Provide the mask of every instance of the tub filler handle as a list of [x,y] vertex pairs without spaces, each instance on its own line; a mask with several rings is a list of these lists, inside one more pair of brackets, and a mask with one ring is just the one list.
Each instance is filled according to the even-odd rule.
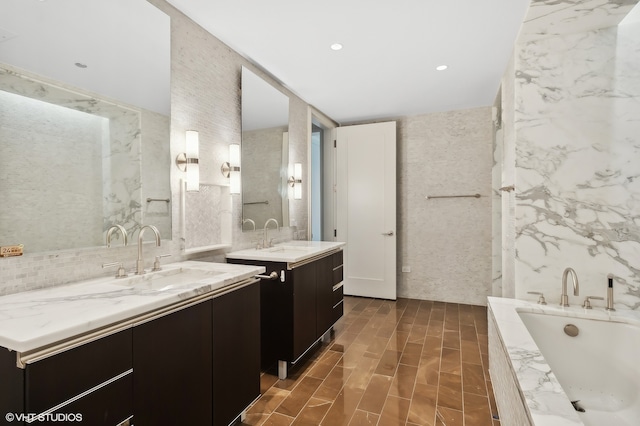
[[537,303],[542,305],[546,305],[547,303],[544,296],[542,292],[537,292],[529,291],[528,294],[539,295],[538,301]]
[[586,309],[592,309],[592,307],[590,301],[591,300],[604,300],[604,298],[603,297],[595,296],[587,296],[585,299],[583,304],[582,307]]

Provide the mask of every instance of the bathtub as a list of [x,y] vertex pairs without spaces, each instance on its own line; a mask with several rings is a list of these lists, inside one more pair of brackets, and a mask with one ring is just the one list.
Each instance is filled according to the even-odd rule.
[[[610,313],[601,308],[587,310],[577,306],[567,308],[551,305],[544,306],[524,301],[489,297],[488,303],[489,339],[489,368],[502,426],[564,426],[575,425],[598,426],[636,426],[640,424],[640,313],[627,310]],[[564,328],[569,324],[575,326],[578,333],[574,338],[566,334]],[[576,406],[585,412],[577,411],[571,401],[579,401]]]

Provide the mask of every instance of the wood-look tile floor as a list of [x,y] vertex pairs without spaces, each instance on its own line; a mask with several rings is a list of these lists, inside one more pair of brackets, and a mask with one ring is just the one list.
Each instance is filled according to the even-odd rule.
[[275,375],[264,373],[261,379],[261,396],[248,410],[243,425],[376,425],[499,426],[492,388],[488,373],[487,338],[487,315],[485,307],[407,299],[391,301],[364,298],[344,297],[344,315],[336,324],[330,341],[322,345],[308,358],[289,370],[289,378],[281,381]]

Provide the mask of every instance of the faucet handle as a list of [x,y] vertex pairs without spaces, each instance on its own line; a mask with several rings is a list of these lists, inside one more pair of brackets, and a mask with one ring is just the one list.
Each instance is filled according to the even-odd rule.
[[109,267],[118,266],[117,272],[115,276],[115,278],[123,278],[127,277],[127,274],[121,262],[111,262],[113,263],[108,263],[102,264],[102,268]]
[[604,300],[604,298],[603,297],[595,296],[586,296],[586,297],[582,306],[583,308],[588,309],[592,309],[591,302],[590,304],[590,299],[595,300]]
[[161,255],[155,256],[155,260],[154,262],[152,271],[159,271],[163,268],[161,268],[160,259],[164,257],[168,257],[172,255],[170,254],[165,254]]
[[538,301],[537,303],[542,305],[546,305],[547,303],[542,292],[533,292],[531,291],[526,293],[530,294],[539,295]]

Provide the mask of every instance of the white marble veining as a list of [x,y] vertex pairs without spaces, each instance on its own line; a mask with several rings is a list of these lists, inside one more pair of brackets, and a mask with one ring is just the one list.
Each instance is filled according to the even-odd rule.
[[[495,319],[501,343],[507,351],[513,373],[517,380],[519,389],[533,425],[542,426],[555,425],[559,426],[582,425],[583,423],[570,401],[520,317],[518,311],[564,316],[568,318],[584,318],[605,321],[623,322],[640,326],[640,315],[637,311],[625,310],[617,311],[612,313],[599,308],[586,310],[578,306],[565,308],[551,304],[544,306],[521,300],[489,297],[488,302],[490,322]],[[500,393],[497,389],[496,396]]]
[[[504,142],[516,149],[515,168],[515,236],[504,245],[515,244],[515,297],[531,300],[526,291],[543,291],[554,303],[558,296],[562,272],[568,265],[575,269],[580,280],[582,294],[601,296],[606,294],[607,274],[613,273],[615,299],[617,308],[639,309],[640,300],[640,167],[637,160],[640,156],[640,69],[637,65],[640,57],[640,23],[598,29],[586,24],[558,34],[519,40],[516,50],[514,75],[515,79],[515,138]],[[580,18],[576,15],[575,23],[583,22],[587,15],[596,18],[601,14],[630,8],[632,2],[603,2],[546,2],[567,6],[566,11],[576,7],[580,9]],[[537,18],[525,22],[523,33],[530,33]],[[536,7],[545,2],[533,2],[530,17]],[[608,22],[595,20],[603,26]]]
[[226,254],[226,258],[248,260],[294,263],[335,250],[345,245],[344,242],[305,241],[289,241],[284,243],[274,245],[273,247],[261,249],[249,249],[232,252]]
[[0,346],[20,352],[30,351],[111,325],[196,296],[215,291],[264,271],[264,267],[190,261],[165,265],[162,271],[148,273],[142,276],[133,276],[124,279],[100,278],[68,285],[13,294],[0,297]]
[[532,0],[526,17],[523,34],[529,39],[542,38],[557,35],[568,34],[615,26],[625,17],[638,1],[634,0]]

